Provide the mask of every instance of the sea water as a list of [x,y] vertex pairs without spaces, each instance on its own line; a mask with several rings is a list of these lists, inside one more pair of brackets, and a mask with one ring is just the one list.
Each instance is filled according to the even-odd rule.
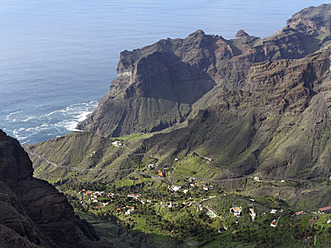
[[107,93],[111,81],[116,78],[116,69],[120,52],[125,49],[130,50],[148,45],[164,38],[184,38],[195,30],[202,29],[208,34],[216,34],[228,39],[233,38],[238,30],[244,29],[248,34],[265,38],[286,25],[286,20],[300,10],[313,4],[315,7],[325,1],[283,0],[274,1],[256,0],[245,1],[227,0],[117,0],[0,0],[0,128],[24,144],[39,142],[62,135],[74,130],[78,122],[84,119],[97,105],[98,100]]

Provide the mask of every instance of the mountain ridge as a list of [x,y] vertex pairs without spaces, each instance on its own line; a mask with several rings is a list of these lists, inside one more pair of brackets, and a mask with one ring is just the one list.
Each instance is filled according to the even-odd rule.
[[[199,30],[184,39],[165,39],[145,48],[122,52],[118,68],[118,78],[112,82],[108,95],[101,100],[98,108],[81,125],[91,129],[92,133],[78,133],[27,147],[33,152],[43,153],[51,158],[53,162],[83,166],[83,168],[106,168],[112,170],[137,168],[137,164],[131,158],[132,154],[143,154],[157,159],[160,166],[171,167],[176,165],[175,158],[186,158],[193,153],[212,158],[213,173],[209,176],[214,179],[237,178],[250,175],[299,178],[306,179],[318,177],[327,178],[330,173],[329,139],[330,105],[330,46],[328,40],[330,36],[329,16],[325,16],[331,9],[330,4],[304,10],[293,16],[283,30],[263,40],[250,36],[242,30],[238,31],[235,39],[228,41],[219,36],[205,35],[203,31]],[[135,133],[151,133],[151,137],[132,142],[124,139],[126,151],[115,149],[107,138]],[[35,166],[38,176],[51,176],[48,172],[64,170],[60,168],[49,170],[40,159],[35,159]],[[100,145],[96,146],[75,148],[76,142],[84,137]],[[87,155],[98,149],[109,152],[97,157]],[[78,150],[81,157],[75,161],[70,153],[78,155]],[[106,180],[107,171],[99,180]],[[201,171],[207,164],[203,163],[199,167]],[[99,139],[93,135],[106,136]],[[68,142],[70,148],[62,142]],[[219,55],[222,59],[214,60]],[[317,27],[314,33],[310,30]],[[287,48],[291,52],[284,52]],[[318,26],[321,22],[324,26]]]
[[[330,110],[330,16],[331,4],[304,9],[287,21],[287,26],[273,35],[262,40],[257,37],[250,36],[241,29],[234,40],[226,40],[219,36],[209,35],[199,30],[184,39],[166,39],[141,49],[122,52],[118,68],[118,77],[113,82],[107,95],[100,101],[99,107],[79,126],[89,132],[75,133],[38,144],[26,146],[32,153],[43,154],[51,161],[65,166],[80,167],[84,169],[84,173],[74,173],[74,179],[69,179],[67,169],[48,167],[46,162],[32,155],[37,176],[46,179],[60,180],[59,174],[70,180],[81,182],[84,177],[105,182],[130,175],[130,168],[135,172],[141,165],[142,161],[157,161],[160,167],[176,169],[182,159],[186,161],[200,157],[201,161],[194,172],[205,176],[204,171],[210,171],[207,179],[231,179],[252,176],[298,178],[302,179],[325,178],[330,177],[330,140],[329,136]],[[122,148],[114,147],[111,142],[118,138],[124,143]],[[83,145],[79,145],[85,138],[88,142]],[[207,164],[206,157],[211,159]]]
[[[100,100],[99,106],[89,117],[78,125],[79,129],[93,131],[102,136],[109,137],[117,137],[134,133],[159,131],[190,119],[196,112],[192,108],[201,108],[199,101],[207,93],[220,86],[224,86],[230,90],[238,90],[244,87],[244,82],[250,67],[255,63],[283,59],[295,59],[302,58],[324,46],[330,39],[330,23],[319,16],[327,15],[330,11],[330,5],[323,5],[309,10],[309,13],[313,11],[312,17],[305,11],[300,12],[287,21],[287,26],[280,31],[269,37],[262,39],[249,35],[242,30],[238,31],[235,39],[227,40],[220,36],[207,35],[201,30],[196,31],[184,39],[166,39],[149,46],[131,51],[122,51],[117,70],[117,78],[111,84],[108,94]],[[311,27],[318,27],[313,33]],[[318,16],[322,21],[316,22]],[[209,104],[207,100],[205,107]]]

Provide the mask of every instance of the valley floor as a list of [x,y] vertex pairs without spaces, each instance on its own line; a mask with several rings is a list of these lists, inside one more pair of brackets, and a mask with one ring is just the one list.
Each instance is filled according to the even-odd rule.
[[[330,214],[318,212],[318,209],[303,209],[291,207],[286,201],[270,196],[254,195],[254,197],[246,193],[250,191],[234,192],[225,192],[223,188],[216,184],[203,182],[194,178],[190,178],[184,182],[177,183],[178,185],[171,184],[169,180],[156,176],[148,176],[147,172],[138,177],[125,180],[120,180],[113,184],[106,185],[85,185],[90,188],[82,189],[78,187],[62,187],[78,214],[91,222],[104,240],[112,243],[119,247],[243,247],[329,247],[331,243],[330,235],[331,231]],[[275,181],[256,182],[252,179],[251,184],[266,184],[275,183]],[[290,182],[276,181],[280,184],[285,184]]]

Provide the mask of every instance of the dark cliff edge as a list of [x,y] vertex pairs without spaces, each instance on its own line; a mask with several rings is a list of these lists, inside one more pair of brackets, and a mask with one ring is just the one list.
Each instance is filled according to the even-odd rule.
[[245,82],[251,67],[255,63],[285,59],[300,59],[330,43],[330,5],[323,5],[318,7],[310,7],[300,12],[287,21],[287,26],[273,35],[264,39],[248,35],[242,30],[238,31],[235,39],[227,40],[220,36],[206,35],[203,31],[199,30],[191,34],[186,39],[166,39],[149,46],[131,51],[125,51],[121,53],[117,71],[117,77],[111,84],[108,94],[100,100],[98,107],[89,117],[78,125],[78,129],[93,131],[104,137],[116,137],[136,133],[148,133],[161,130],[175,125],[193,117],[199,110],[210,105],[214,96],[224,85],[227,89],[237,91],[245,87]]
[[0,130],[0,237],[0,247],[102,247],[111,247],[107,244],[98,242],[99,238],[91,225],[87,222],[79,219],[74,213],[73,209],[64,195],[60,193],[51,185],[45,181],[37,179],[32,177],[33,171],[32,164],[27,154],[21,146],[18,141],[8,136]]

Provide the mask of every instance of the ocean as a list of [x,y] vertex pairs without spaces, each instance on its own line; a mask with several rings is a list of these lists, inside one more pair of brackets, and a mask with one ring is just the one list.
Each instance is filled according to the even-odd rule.
[[16,138],[23,144],[40,142],[74,131],[77,123],[85,118],[97,105],[99,99],[107,93],[111,81],[116,78],[116,69],[121,51],[143,47],[165,38],[184,38],[200,28],[207,34],[216,34],[228,39],[233,38],[238,30],[244,29],[248,34],[265,38],[286,25],[286,20],[298,11],[311,5],[318,6],[326,1],[287,0],[269,1],[255,0],[247,1],[225,0],[172,0],[166,1],[154,0],[0,0],[0,7],[0,126],[7,134]]

